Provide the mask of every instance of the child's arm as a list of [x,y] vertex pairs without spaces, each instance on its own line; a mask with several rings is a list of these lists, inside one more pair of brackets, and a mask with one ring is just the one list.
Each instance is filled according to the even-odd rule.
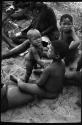
[[50,56],[49,55],[48,52],[43,52],[42,55],[42,57],[49,59],[53,59],[48,57]]
[[79,46],[80,42],[80,40],[76,34],[73,26],[72,28],[72,32],[73,42],[70,44],[69,49],[73,49]]
[[40,66],[44,68],[44,62],[41,60],[39,55],[36,49],[33,48],[32,51],[35,59]]
[[38,78],[40,79],[36,81],[36,83],[38,86],[42,86],[46,84],[49,76],[49,69],[48,68],[44,69],[44,70],[40,78]]

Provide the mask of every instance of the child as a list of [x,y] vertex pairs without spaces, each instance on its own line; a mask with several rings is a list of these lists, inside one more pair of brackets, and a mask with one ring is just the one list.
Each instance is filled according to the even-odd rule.
[[25,58],[26,67],[26,71],[25,78],[24,77],[25,82],[28,82],[30,76],[32,72],[33,68],[36,64],[38,64],[42,67],[44,67],[44,62],[40,59],[42,56],[43,48],[41,42],[42,41],[40,32],[39,31],[35,29],[32,29],[27,32],[27,36],[30,41],[31,44],[30,47],[29,51]]
[[67,44],[69,51],[67,54],[67,57],[65,59],[66,66],[68,66],[73,63],[76,59],[78,55],[78,47],[80,43],[80,41],[78,37],[75,32],[73,24],[73,20],[72,16],[68,14],[63,14],[65,15],[61,16],[60,23],[60,28],[61,26],[60,30],[61,34],[60,35],[60,39],[63,39],[66,44]]
[[36,84],[29,84],[29,83],[27,84],[22,81],[18,78],[18,80],[16,77],[12,76],[10,78],[18,83],[18,88],[19,86],[20,90],[26,93],[29,93],[33,95],[38,95],[39,97],[46,98],[56,98],[61,90],[62,90],[63,83],[64,79],[65,71],[65,65],[63,61],[62,62],[62,58],[64,58],[67,50],[66,51],[65,44],[63,44],[63,42],[57,40],[54,44],[55,44],[53,60],[53,62],[46,68],[44,70],[40,77],[41,78],[34,83]]
[[3,87],[1,89],[1,111],[5,111],[9,108],[16,107],[16,106],[20,106],[22,104],[26,104],[28,102],[33,100],[34,99],[34,95],[38,95],[40,97],[52,99],[52,98],[56,98],[61,90],[62,88],[64,77],[65,70],[65,66],[61,59],[65,56],[65,48],[62,44],[62,42],[57,42],[59,41],[55,42],[56,49],[55,47],[56,52],[56,54],[54,50],[54,52],[55,56],[54,54],[52,65],[51,63],[44,71],[41,76],[39,80],[34,83],[36,84],[29,84],[29,83],[27,84],[11,75],[10,78],[10,79],[14,81],[12,85],[3,85]]

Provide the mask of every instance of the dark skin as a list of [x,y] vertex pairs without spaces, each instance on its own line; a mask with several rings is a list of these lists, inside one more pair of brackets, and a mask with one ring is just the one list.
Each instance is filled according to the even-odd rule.
[[[60,39],[64,39],[66,42],[68,38],[71,37],[72,37],[70,42],[67,43],[69,47],[69,49],[72,49],[76,47],[80,44],[80,41],[78,37],[75,32],[73,25],[69,20],[68,18],[66,19],[65,19],[60,23],[61,29],[60,28],[61,32]],[[71,42],[73,41],[75,41],[72,45]]]
[[[34,28],[39,29],[42,35],[48,35],[49,33],[49,37],[51,40],[58,39],[59,34],[58,36],[59,33],[57,27],[57,23],[56,25],[57,21],[56,23],[56,18],[53,11],[52,12],[51,8],[43,7],[46,6],[45,4],[44,6],[42,5],[40,6],[43,6],[41,10],[40,9],[40,13],[37,20],[33,21],[31,25],[23,32],[21,32],[25,35],[30,28]],[[21,49],[19,45],[17,50],[17,47],[16,50],[17,56],[19,52],[19,50],[21,54],[21,50],[19,49]],[[14,50],[10,50],[12,51],[8,52],[12,54],[8,54],[11,55],[13,56],[14,54],[13,53],[15,53],[15,47]],[[8,57],[5,53],[5,58],[4,59],[8,58]],[[3,58],[4,54],[3,56],[2,54],[2,60]],[[57,34],[55,36],[54,32],[55,33]],[[55,32],[56,30],[58,32]],[[48,21],[46,21],[47,19]],[[48,24],[46,23],[48,22]],[[49,18],[50,17],[52,18]],[[22,44],[21,45],[22,47]]]
[[[75,32],[73,25],[73,23],[67,18],[65,18],[65,20],[64,18],[60,24],[61,28],[60,29],[61,33],[60,38],[61,39],[65,42],[68,47],[69,53],[68,51],[67,56],[65,60],[67,66],[71,64],[72,64],[76,57],[75,53],[76,53],[77,50],[78,52],[78,47],[80,43],[80,41],[78,37]],[[74,57],[73,58],[71,57],[70,56],[70,55]]]
[[[34,18],[31,24],[28,29],[27,29],[23,32],[27,32],[30,28],[34,28],[39,30],[42,36],[45,35],[47,35],[54,31],[58,31],[56,19],[56,17],[53,10],[51,8],[44,4],[40,3],[38,4],[40,5],[35,4],[37,5],[33,5],[36,9],[37,10],[39,11],[38,16]],[[50,36],[49,34],[49,38],[52,38]]]
[[[42,59],[41,61],[41,54],[42,50],[40,53],[40,48],[39,47],[37,48],[33,46],[31,48],[30,46],[29,52],[30,53],[25,56],[26,67],[26,69],[25,78],[24,76],[23,81],[25,81],[27,83],[28,82],[33,70],[34,66],[37,64],[39,64],[43,69],[44,67],[44,63]],[[39,48],[39,49],[38,50],[38,48]]]
[[41,61],[40,57],[36,49],[34,48],[32,48],[32,52],[35,59],[37,63],[38,64],[42,67],[44,67],[44,65],[43,61]]
[[[18,78],[15,77],[11,75],[10,78],[10,80],[14,81],[14,83],[12,83],[7,87],[7,91],[5,93],[4,89],[6,89],[6,85],[4,85],[1,89],[1,96],[2,100],[1,105],[5,103],[6,107],[7,108],[3,110],[5,111],[9,108],[11,108],[19,106],[25,104],[29,103],[28,102],[33,100],[35,95],[38,95],[39,97],[51,99],[57,98],[58,95],[62,88],[63,80],[64,80],[65,66],[63,62],[62,63],[61,59],[58,59],[58,62],[57,60],[53,60],[53,63],[48,66],[44,71],[41,76],[40,79],[33,84],[27,83],[29,84],[24,83],[23,81]],[[4,94],[6,94],[6,98],[4,98]],[[7,97],[7,101],[6,103],[6,99]]]
[[[66,55],[62,55],[66,52],[64,51],[66,50],[60,51],[60,48],[63,49],[61,45],[63,43],[61,43],[57,41],[56,44],[55,44],[57,48],[55,48],[54,53],[53,62],[49,66],[45,68],[39,80],[38,80],[33,84],[27,83],[29,84],[24,83],[22,80],[11,75],[10,78],[10,80],[14,81],[16,85],[15,86],[13,85],[9,85],[6,93],[5,93],[7,97],[8,103],[7,103],[9,107],[17,106],[21,104],[23,104],[27,102],[33,98],[31,97],[35,97],[36,95],[43,98],[53,99],[58,97],[59,93],[60,92],[61,92],[64,79],[65,71],[65,65],[63,61],[62,62],[62,58]],[[5,98],[3,102],[4,104],[4,102],[6,98]],[[31,95],[33,96],[30,96]],[[3,99],[3,96],[2,97]]]
[[32,94],[33,95],[35,94],[36,95],[48,98],[53,98],[57,97],[57,95],[61,89],[62,87],[63,81],[64,79],[65,67],[64,63],[60,61],[58,62],[54,62],[53,60],[53,63],[49,65],[46,69],[44,69],[43,73],[41,75],[39,80],[34,83],[36,84],[31,84],[29,83],[27,84],[22,81],[18,78],[15,77],[11,75],[11,80],[13,80],[17,82],[18,86],[23,92]]
[[[34,95],[38,95],[44,97],[52,98],[56,97],[59,92],[61,89],[64,81],[65,71],[65,65],[63,61],[62,62],[62,58],[64,58],[66,49],[64,45],[61,41],[57,41],[56,43],[55,41],[53,61],[50,65],[46,67],[41,75],[39,80],[34,83],[36,84],[29,84],[29,83],[27,84],[23,82],[18,78],[14,78],[12,75],[12,79],[15,79],[15,81],[17,80],[18,85],[20,89],[24,92],[29,93]],[[62,52],[61,50],[62,48]]]
[[[10,59],[8,58],[19,56],[17,55],[23,52],[29,48],[30,46],[30,41],[28,39],[26,40],[21,44],[17,46],[8,52],[4,54],[4,52],[1,57],[2,61],[4,59]],[[42,55],[43,57],[48,58],[47,54],[44,52]]]

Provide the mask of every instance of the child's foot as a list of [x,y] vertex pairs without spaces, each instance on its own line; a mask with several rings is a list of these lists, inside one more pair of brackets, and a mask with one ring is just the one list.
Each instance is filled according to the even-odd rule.
[[18,81],[16,77],[12,75],[10,75],[10,80],[16,82],[14,83],[18,83]]

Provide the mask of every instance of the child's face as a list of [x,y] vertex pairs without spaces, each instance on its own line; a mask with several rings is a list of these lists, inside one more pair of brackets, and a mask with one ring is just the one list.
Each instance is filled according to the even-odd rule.
[[32,36],[31,41],[33,45],[42,46],[41,41],[42,43],[42,39],[41,36],[36,36],[38,37],[33,37]]
[[62,19],[64,20],[62,21],[60,27],[61,25],[61,29],[65,32],[67,32],[71,31],[73,25],[68,18],[64,18],[66,19]]

